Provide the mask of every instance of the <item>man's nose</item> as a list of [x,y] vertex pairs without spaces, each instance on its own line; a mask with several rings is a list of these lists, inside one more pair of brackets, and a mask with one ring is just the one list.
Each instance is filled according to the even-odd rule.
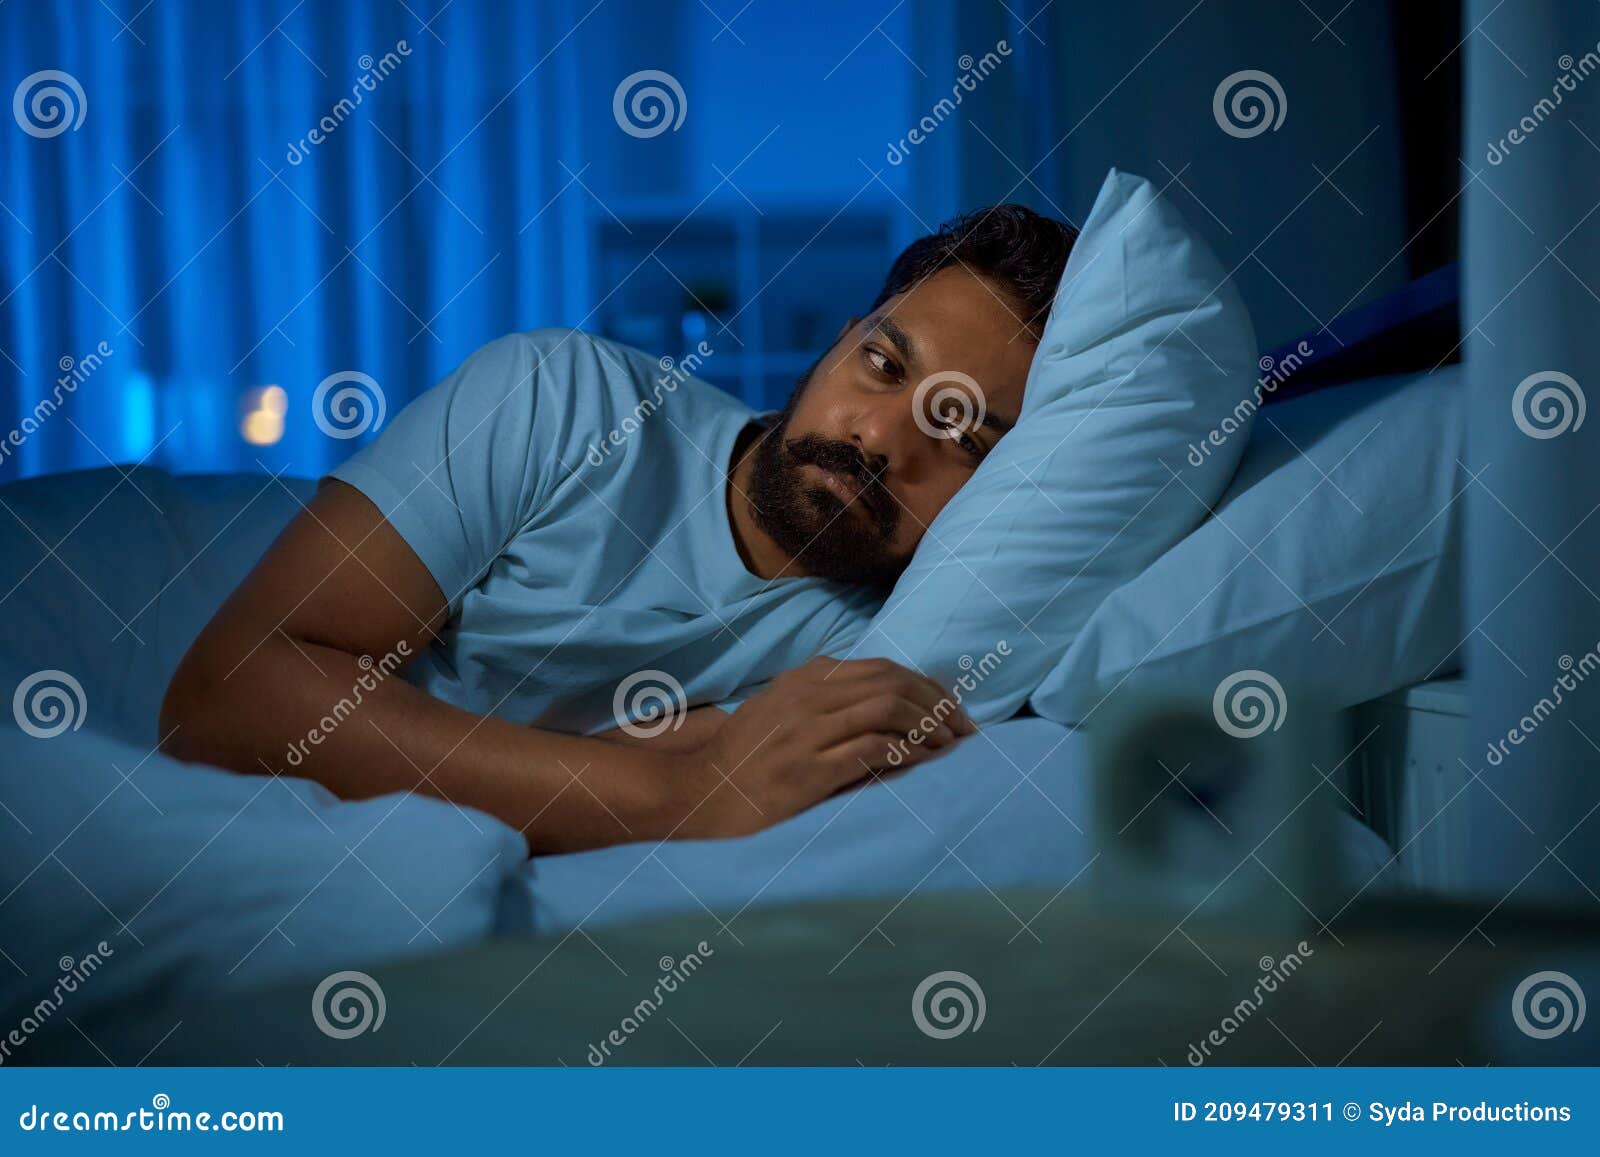
[[892,472],[897,475],[913,472],[919,455],[923,452],[923,444],[929,440],[919,429],[913,418],[910,398],[904,393],[883,395],[858,414],[852,430],[852,438],[871,472],[876,475]]

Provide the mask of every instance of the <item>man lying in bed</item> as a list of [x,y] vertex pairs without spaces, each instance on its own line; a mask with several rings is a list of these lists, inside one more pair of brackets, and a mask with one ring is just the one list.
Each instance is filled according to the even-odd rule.
[[[197,638],[167,689],[160,726],[168,753],[240,771],[312,777],[346,799],[415,789],[483,810],[522,830],[533,852],[568,851],[642,839],[714,837],[749,833],[788,817],[884,768],[917,763],[973,729],[933,682],[886,661],[821,659],[875,607],[910,559],[926,527],[1018,416],[1030,361],[1076,233],[1015,205],[972,213],[906,248],[865,319],[852,319],[799,383],[781,416],[763,419],[717,389],[663,371],[647,355],[571,330],[513,334],[481,349],[331,475]],[[711,704],[765,683],[731,715],[712,705],[639,726],[626,709],[677,683],[690,703]],[[930,409],[928,399],[954,383],[979,383],[983,405]],[[903,737],[931,712],[945,723],[909,749]],[[983,414],[980,424],[952,424],[958,411]],[[628,721],[629,731],[588,737]]]

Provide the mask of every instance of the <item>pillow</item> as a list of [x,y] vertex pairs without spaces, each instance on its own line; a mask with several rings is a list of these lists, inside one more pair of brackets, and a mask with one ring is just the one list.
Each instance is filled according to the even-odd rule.
[[1319,392],[1263,411],[1235,480],[1211,519],[1134,580],[1108,597],[1031,700],[1037,713],[1061,722],[1081,722],[1125,679],[1206,690],[1239,671],[1265,671],[1283,687],[1311,688],[1331,707],[1346,707],[1447,672],[1462,641],[1461,512],[1463,425],[1461,369],[1451,366],[1428,375],[1383,378]]
[[521,834],[485,815],[410,793],[345,804],[312,782],[284,777],[244,776],[175,761],[70,725],[83,714],[83,702],[35,700],[47,687],[36,683],[18,713],[49,738],[0,727],[0,951],[8,961],[0,971],[0,1013],[8,1026],[43,1000],[59,1006],[52,1029],[128,1000],[186,999],[338,971],[476,942],[504,927],[517,927],[519,891],[509,890],[527,862]]
[[846,657],[885,657],[920,670],[955,690],[970,715],[982,724],[1012,716],[1056,664],[1106,594],[1135,576],[1199,523],[1229,482],[1246,439],[1239,429],[1191,466],[1187,449],[1223,427],[1248,426],[1256,346],[1247,310],[1215,257],[1169,201],[1140,177],[1111,171],[1072,251],[1027,380],[1021,418],[932,524],[889,599]]

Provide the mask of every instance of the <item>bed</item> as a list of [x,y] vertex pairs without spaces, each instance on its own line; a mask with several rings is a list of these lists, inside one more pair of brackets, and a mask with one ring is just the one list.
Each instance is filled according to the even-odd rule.
[[[851,792],[760,835],[737,841],[634,845],[526,862],[517,833],[470,810],[412,796],[342,804],[314,784],[177,767],[154,752],[160,693],[188,641],[309,492],[310,482],[252,477],[182,478],[139,467],[30,480],[0,489],[6,518],[0,585],[25,613],[0,649],[5,685],[66,674],[48,742],[28,729],[0,733],[0,823],[16,827],[0,860],[0,944],[14,968],[0,988],[0,1006],[32,1009],[56,973],[94,953],[104,966],[29,1033],[23,1056],[94,1063],[146,1054],[158,1061],[585,1063],[584,1041],[632,1008],[643,981],[697,953],[721,979],[686,985],[681,1007],[620,1056],[627,1062],[737,1060],[740,1045],[761,1062],[1094,1060],[1181,1063],[1178,1036],[1202,1026],[1188,1007],[1238,972],[1221,961],[1277,959],[1306,936],[1344,961],[1293,1013],[1319,1054],[1408,1059],[1511,1055],[1497,1033],[1388,1034],[1371,1048],[1316,1020],[1363,992],[1387,954],[1435,951],[1459,962],[1450,997],[1466,1010],[1503,988],[1503,971],[1445,943],[1477,917],[1461,908],[1411,944],[1364,932],[1346,950],[1340,933],[1416,893],[1448,894],[1463,848],[1441,805],[1464,740],[1461,681],[1453,674],[1460,548],[1440,466],[1434,492],[1442,527],[1414,568],[1430,575],[1408,636],[1337,689],[1317,688],[1261,755],[1315,752],[1318,779],[1276,783],[1280,812],[1261,814],[1254,789],[1200,801],[1222,830],[1196,818],[1195,793],[1156,788],[1138,815],[1185,838],[1135,846],[1104,804],[1119,788],[1115,740],[1140,731],[1139,715],[1107,711],[1098,726],[1069,726],[1029,710],[910,775]],[[1396,404],[1447,410],[1455,381],[1446,343],[1453,281],[1448,271],[1345,320],[1268,400],[1271,429],[1215,517],[1244,524],[1293,470],[1327,481],[1358,509],[1384,455],[1367,442]],[[931,1051],[940,1036],[906,1031],[904,1008],[920,978],[946,970],[987,977],[992,1030],[951,1051]],[[348,972],[373,981],[390,1027],[358,1043],[290,1011]],[[1082,719],[1081,687],[1119,685],[1113,642],[1098,643],[1033,702],[1058,719]],[[1205,879],[1208,864],[1256,859],[1185,912],[1156,880]],[[1259,1021],[1227,1055],[1235,1063],[1301,1062]],[[1131,996],[1166,1025],[1123,1036],[1127,1015],[1101,1016]],[[1383,997],[1394,1022],[1427,1020],[1399,989]],[[1141,625],[1165,641],[1211,611]],[[762,1052],[756,1007],[791,1028]],[[529,1030],[475,1028],[505,1004]],[[1140,970],[1155,965],[1131,991],[1100,981]],[[873,1028],[844,1041],[838,1028],[846,1013]],[[1298,613],[1288,602],[1274,623],[1250,628],[1277,632]],[[1567,952],[1572,927],[1538,930]],[[1302,608],[1323,605],[1274,573]],[[1240,542],[1251,557],[1293,547]],[[1055,1010],[1041,1023],[1017,1004]],[[1348,446],[1317,431],[1349,428]],[[1217,644],[1219,671],[1239,665]],[[1301,344],[1269,354],[1280,365]]]

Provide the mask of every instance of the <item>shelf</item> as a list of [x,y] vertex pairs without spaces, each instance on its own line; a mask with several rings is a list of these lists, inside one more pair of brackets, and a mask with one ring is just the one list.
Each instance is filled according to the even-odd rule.
[[731,330],[720,334],[714,325],[707,339],[716,353],[700,376],[729,386],[749,404],[763,409],[782,402],[793,382],[831,342],[845,318],[868,307],[892,258],[893,207],[857,204],[842,212],[833,206],[807,204],[757,210],[743,202],[702,204],[678,198],[626,198],[591,212],[591,245],[601,294],[609,293],[598,324],[606,334],[652,352],[674,352],[683,345],[682,316],[714,289]]

